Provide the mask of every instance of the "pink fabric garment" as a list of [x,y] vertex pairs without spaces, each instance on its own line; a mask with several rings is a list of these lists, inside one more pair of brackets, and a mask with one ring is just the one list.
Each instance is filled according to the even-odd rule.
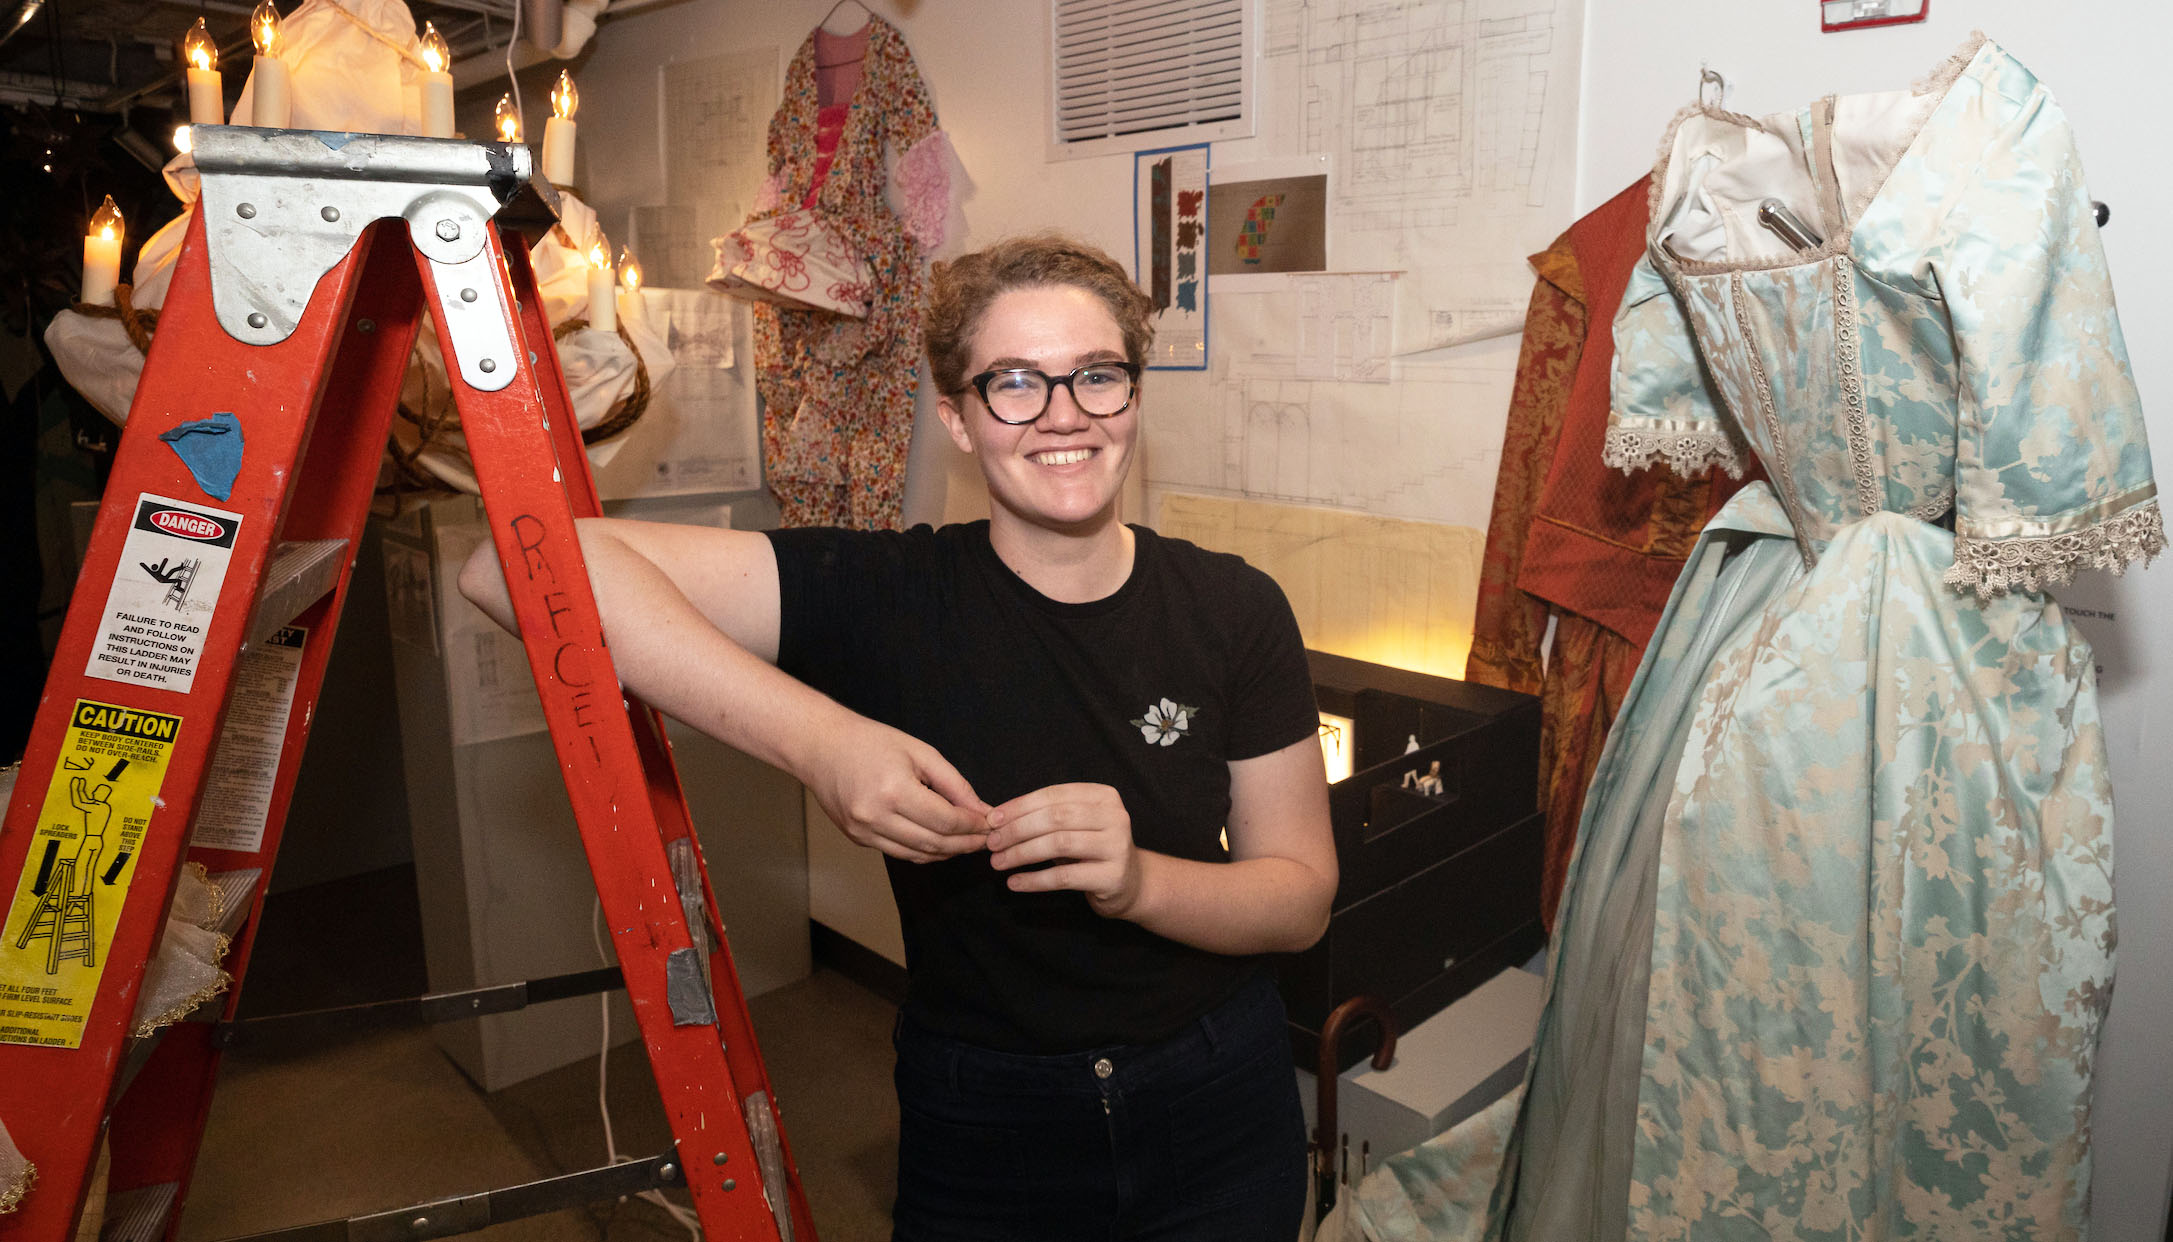
[[818,194],[835,159],[850,105],[839,104],[821,107],[818,111],[816,135],[817,157],[813,177],[813,184],[802,203],[804,208],[813,208]]
[[925,251],[932,252],[943,244],[951,198],[949,170],[951,150],[945,131],[937,130],[915,143],[900,160],[896,178],[903,199],[901,216],[905,232]]

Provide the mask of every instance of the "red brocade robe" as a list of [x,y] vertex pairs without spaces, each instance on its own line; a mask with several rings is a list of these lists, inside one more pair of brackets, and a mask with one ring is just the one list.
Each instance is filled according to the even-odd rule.
[[[1602,464],[1613,357],[1612,322],[1633,268],[1644,250],[1648,218],[1647,180],[1640,180],[1580,220],[1530,261],[1538,277],[1529,307],[1484,554],[1467,679],[1541,696],[1543,713],[1540,800],[1546,814],[1541,911],[1551,931],[1585,795],[1611,724],[1692,545],[1704,525],[1743,482],[1716,471],[1687,480],[1660,468],[1626,475]],[[1541,644],[1550,615],[1556,626],[1551,652],[1542,669]]]

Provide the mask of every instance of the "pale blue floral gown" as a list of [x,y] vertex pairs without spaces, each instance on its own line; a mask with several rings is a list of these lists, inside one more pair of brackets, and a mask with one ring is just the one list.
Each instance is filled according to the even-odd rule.
[[[1594,777],[1550,961],[1550,991],[1514,1132],[1502,1135],[1515,1103],[1397,1159],[1360,1189],[1357,1213],[1374,1237],[1546,1239],[2056,1239],[2086,1233],[2091,1073],[2113,968],[2112,809],[2090,648],[2040,587],[2151,556],[2165,545],[2145,436],[2091,205],[2067,122],[2045,87],[1997,45],[1977,39],[1915,90],[1832,99],[1763,119],[1693,107],[1670,129],[1655,176],[1651,241],[1617,316],[1611,464],[1740,467],[1754,454],[1772,482],[1747,488],[1713,521],[1680,580]],[[1776,197],[1816,238],[1798,249],[1756,218]]]

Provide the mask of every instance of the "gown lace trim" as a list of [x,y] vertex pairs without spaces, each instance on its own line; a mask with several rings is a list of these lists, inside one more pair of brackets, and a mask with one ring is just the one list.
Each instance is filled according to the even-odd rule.
[[2071,581],[2078,568],[2109,570],[2118,575],[2135,562],[2147,564],[2168,546],[2160,510],[2155,502],[2082,530],[2041,537],[1983,540],[1957,537],[1954,564],[1943,579],[1949,585],[1971,589],[1984,598],[2014,589],[2031,591]]
[[1607,428],[1602,451],[1603,463],[1629,473],[1663,462],[1675,473],[1685,478],[1694,478],[1714,466],[1725,470],[1732,478],[1741,479],[1744,475],[1744,461],[1733,439],[1718,430],[1688,430],[1616,424]]
[[1844,408],[1846,433],[1860,516],[1869,517],[1885,508],[1873,449],[1860,366],[1853,265],[1845,256],[1837,259],[1832,268],[1837,367]]

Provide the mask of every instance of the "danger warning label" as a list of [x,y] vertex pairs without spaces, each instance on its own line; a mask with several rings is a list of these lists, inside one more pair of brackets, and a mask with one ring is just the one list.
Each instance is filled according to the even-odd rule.
[[86,674],[118,682],[147,685],[184,692],[190,690],[243,516],[238,514],[142,493],[111,585]]

